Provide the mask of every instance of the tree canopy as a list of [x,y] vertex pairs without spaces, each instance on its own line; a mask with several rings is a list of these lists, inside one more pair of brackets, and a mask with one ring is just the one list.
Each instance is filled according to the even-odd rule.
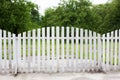
[[[39,14],[36,9],[37,5],[34,4],[34,3],[26,1],[27,0],[1,0],[0,3],[0,28],[3,29],[10,31],[16,34],[18,34],[19,33],[30,29],[35,28],[35,26],[38,26],[39,26],[37,22],[35,21],[38,21],[39,15]],[[35,25],[34,28],[33,26],[33,25]]]

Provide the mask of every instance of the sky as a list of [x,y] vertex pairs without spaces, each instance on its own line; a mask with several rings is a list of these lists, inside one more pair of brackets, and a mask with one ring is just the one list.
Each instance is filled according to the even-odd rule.
[[[59,0],[30,0],[33,2],[37,4],[38,4],[39,8],[39,13],[43,15],[44,15],[45,10],[50,7],[54,7],[59,5],[57,4],[61,1]],[[109,0],[89,0],[94,4],[100,4],[105,3]]]

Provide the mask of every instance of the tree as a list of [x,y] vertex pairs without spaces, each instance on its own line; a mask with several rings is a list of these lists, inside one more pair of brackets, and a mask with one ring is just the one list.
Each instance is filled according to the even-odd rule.
[[[1,0],[0,5],[1,5],[0,10],[0,16],[1,14],[0,19],[0,28],[3,29],[10,31],[16,34],[17,34],[24,31],[34,28],[32,25],[35,23],[33,22],[35,21],[31,20],[31,9],[32,11],[35,10],[36,6],[34,3],[26,1],[27,0]],[[32,18],[33,20],[33,17]]]
[[93,29],[94,31],[93,24],[94,26],[96,19],[95,21],[95,17],[94,17],[91,9],[92,5],[90,1],[86,0],[67,0],[69,1],[62,0],[58,7],[51,9],[46,10],[45,14],[46,15],[42,17],[42,20],[46,23],[41,25],[42,26],[51,26],[52,23],[52,26],[71,26],[84,28]]

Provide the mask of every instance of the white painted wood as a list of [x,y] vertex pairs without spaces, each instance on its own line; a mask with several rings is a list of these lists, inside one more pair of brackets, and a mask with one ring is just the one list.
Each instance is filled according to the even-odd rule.
[[[56,38],[57,36],[56,45],[56,54],[57,62],[59,65],[60,61],[59,63],[60,57],[60,40],[58,39],[60,35],[60,27],[56,27]],[[60,71],[59,67],[60,68],[59,66],[58,66],[58,71]]]
[[6,43],[7,45],[6,41],[5,37],[6,39],[6,31],[3,31],[4,42],[3,40],[4,44],[4,70],[5,72],[4,73],[8,72],[7,71],[7,48]]
[[46,69],[45,68],[45,37],[44,39],[45,35],[45,28],[42,28],[42,62],[41,67],[42,65],[42,70],[44,73]]
[[109,45],[111,45],[110,49],[111,47],[110,52],[110,60],[111,70],[113,67],[113,57],[114,59],[113,52],[113,30],[111,33],[111,44]]
[[[23,65],[21,63],[21,56],[22,58],[21,51],[21,34],[18,34],[17,42],[18,40],[17,45],[18,45],[17,48],[18,46],[17,50],[19,50],[17,52],[19,57],[18,58],[18,66],[19,66]],[[20,72],[22,70],[20,66],[19,68]]]
[[[70,29],[68,26],[66,29],[66,35],[68,36],[63,36],[65,35],[64,33],[65,29],[63,26],[61,29],[61,37],[60,35],[60,31],[59,27],[56,27],[56,29],[53,27],[51,28],[52,34],[52,36],[50,36],[50,29],[48,26],[47,31],[47,38],[45,35],[45,28],[42,28],[42,32],[41,34],[40,29],[37,30],[37,35],[36,37],[36,32],[34,29],[32,32],[32,37],[31,35],[31,31],[28,31],[27,35],[26,37],[26,32],[23,33],[23,38],[20,33],[17,38],[14,33],[12,36],[14,37],[11,37],[11,33],[9,31],[7,37],[6,31],[3,31],[3,38],[2,35],[2,30],[0,30],[0,63],[1,63],[0,67],[0,71],[9,72],[8,69],[12,69],[12,71],[15,75],[18,71],[17,70],[22,71],[20,72],[33,72],[33,67],[35,72],[37,71],[40,72],[40,71],[47,72],[55,72],[59,71],[62,72],[69,71],[76,72],[80,70],[82,70],[84,71],[85,69],[89,71],[91,69],[96,69],[98,66],[101,70],[101,66],[104,71],[110,71],[111,69],[118,70],[118,68],[120,65],[120,58],[119,60],[120,54],[120,29],[119,32],[119,37],[118,34],[118,30],[115,31],[115,34],[112,33],[114,32],[109,33],[108,32],[106,37],[104,33],[102,36],[102,38],[100,34],[93,33],[93,37],[91,31],[89,31],[89,36],[88,34],[88,30],[83,30],[86,32],[84,33],[82,28],[81,30],[80,28],[80,37],[79,36],[79,30],[78,28],[71,28],[71,31],[68,30]],[[82,62],[82,64],[80,65],[78,65],[79,61],[79,56],[77,55],[80,54],[80,62]],[[4,59],[2,59],[2,45],[3,47]],[[94,67],[90,64],[90,67],[87,63],[92,63],[93,62],[94,62]],[[79,43],[78,42],[80,38],[80,49],[81,50],[77,49],[79,48]],[[47,55],[45,55],[45,48],[47,48]],[[94,53],[94,61],[92,59],[92,53]],[[52,54],[50,55],[50,48],[51,46],[52,52]],[[45,44],[45,38],[47,41],[47,47]],[[60,50],[60,39],[61,41],[61,51]],[[9,54],[8,56],[9,62],[8,62],[7,57],[7,54]],[[52,40],[52,44],[50,45],[50,40]],[[84,60],[83,53],[85,54],[85,58]],[[36,38],[38,42],[36,46]],[[23,53],[23,57],[21,57],[21,53]],[[70,38],[69,33],[71,33],[71,37]],[[70,49],[69,50],[69,45],[72,48]],[[37,53],[37,59],[36,58],[36,51]],[[66,44],[64,41],[66,38]],[[42,52],[41,53],[40,47],[42,50]],[[40,41],[42,38],[42,43]],[[85,46],[84,44],[83,40],[84,42],[85,40]],[[75,29],[76,32],[74,32],[74,29]],[[55,30],[56,30],[56,34],[55,35]],[[20,41],[23,39],[23,42]],[[2,39],[3,41],[3,46],[2,43]],[[31,41],[32,39],[32,43],[31,45]],[[55,45],[55,41],[56,39],[56,43]],[[69,43],[70,41],[71,39],[71,43]],[[32,49],[31,51],[31,47],[32,45]],[[32,55],[31,57],[31,53],[32,51]],[[13,55],[13,59],[12,61],[12,57]],[[2,67],[2,63],[4,64]],[[27,67],[25,67],[26,65],[27,63]],[[61,53],[61,55],[60,56],[60,51]],[[36,59],[37,61],[37,63],[36,64]],[[76,34],[76,36],[73,35]],[[80,52],[80,53],[77,52],[80,51]],[[70,52],[71,54],[71,55],[69,54]],[[111,67],[114,66],[114,68]],[[85,35],[84,37],[83,34]],[[8,41],[8,46],[7,44]],[[92,48],[93,45],[93,50]],[[27,54],[28,56],[25,55]],[[1,69],[3,68],[4,70]],[[41,36],[42,33],[42,37]],[[26,40],[27,38],[27,42]],[[92,41],[93,39],[93,43]],[[23,47],[23,51],[22,49]],[[89,53],[89,57],[88,55]],[[9,67],[8,64],[9,63]],[[101,64],[102,62],[102,66]]]
[[[80,29],[80,60],[82,64],[84,64],[83,59],[83,29]],[[82,65],[80,70],[83,70],[84,66],[83,67]]]
[[97,63],[96,54],[97,54],[96,51],[97,47],[96,49],[97,45],[96,47],[96,39],[97,35],[96,37],[96,32],[93,32],[93,35],[94,39],[92,40],[94,40],[93,44],[94,48],[93,51],[94,49],[94,67],[96,67],[96,61]]
[[27,45],[28,49],[27,54],[28,54],[27,58],[28,68],[27,66],[28,70],[27,72],[29,72],[27,73],[32,72],[31,61],[32,63],[31,56],[31,38],[30,40],[31,35],[31,31],[28,31],[28,44],[27,42],[28,46]]
[[[88,38],[87,40],[88,34],[88,30],[85,30],[85,39],[86,37],[85,42],[85,54],[84,52],[85,56],[85,62],[87,62],[83,64],[87,65],[88,59]],[[88,66],[85,66],[85,70],[88,70]]]
[[106,52],[106,68],[108,72],[109,70],[109,35],[111,34],[107,33],[107,39]]
[[[55,34],[55,29],[56,28],[52,27],[52,60],[54,63],[55,59],[55,49],[54,45],[55,47],[55,41],[54,43],[55,38],[54,40]],[[55,68],[56,67],[52,66],[52,71],[55,72]],[[52,64],[55,65],[55,63]]]
[[76,28],[76,56],[75,69],[76,73],[78,70],[78,62],[79,54],[78,56],[79,52],[78,54],[78,48],[79,42],[78,44],[79,38],[78,40],[79,34],[79,30],[80,29]]
[[119,55],[118,60],[118,65],[120,70],[120,28],[119,30],[119,37],[118,35],[119,39],[119,44],[118,48],[119,46],[119,50],[118,57]]
[[12,72],[13,74],[17,74],[18,63],[17,62],[17,47],[16,43],[17,43],[15,34],[13,34],[13,60],[12,67],[13,71]]
[[[89,57],[90,61],[88,62],[92,63],[92,39],[91,40],[92,35],[92,31],[89,30]],[[90,69],[92,69],[92,64],[90,65]]]
[[116,71],[117,67],[117,52],[118,54],[117,47],[117,29],[115,32],[115,41],[114,54],[114,68]]
[[36,29],[32,30],[32,38],[33,36],[32,43],[32,59],[33,57],[32,61],[32,65],[33,71],[35,71],[34,64],[35,66],[36,54],[36,43],[35,39],[36,35],[36,30],[34,30]]
[[40,72],[40,68],[41,64],[40,65],[41,60],[40,55],[41,57],[41,45],[40,47],[41,42],[40,37],[41,37],[41,33],[40,30],[42,29],[38,29],[37,31],[37,35],[38,39],[36,40],[38,41],[37,48],[37,60],[38,68],[38,72]]
[[26,53],[27,55],[26,50],[26,46],[27,48],[26,43],[26,38],[25,40],[26,36],[26,32],[24,32],[23,35],[23,42],[22,46],[23,50],[23,65],[25,66],[22,66],[22,72],[27,72],[26,67],[26,56],[27,58]]
[[74,37],[73,39],[74,35],[74,27],[72,27],[71,30],[71,38],[72,36],[71,43],[71,62],[72,66],[71,67],[72,71],[74,71]]
[[50,27],[47,27],[47,71],[50,72],[50,69],[51,71],[49,64],[50,66],[49,60],[50,62]]
[[2,71],[2,30],[0,30],[0,65],[1,63],[0,67],[0,71]]
[[[69,60],[70,56],[70,52],[69,49],[70,51],[69,46],[70,46],[69,43],[69,32],[70,28],[68,27],[67,26],[66,36],[67,34],[66,46],[66,54],[67,64],[68,70],[69,72],[70,62],[70,58]],[[67,69],[67,68],[66,67],[66,69]]]
[[101,69],[102,67],[102,63],[101,65],[102,60],[100,59],[102,59],[101,52],[102,51],[101,48],[101,36],[102,35],[98,34],[98,68]]
[[105,57],[106,59],[105,54],[106,56],[105,49],[105,35],[104,33],[102,38],[103,42],[103,46],[102,50],[103,54],[102,52],[103,60],[102,68],[103,66],[103,71],[106,71],[105,61],[106,61]]
[[11,72],[12,67],[11,62],[12,64],[12,48],[11,45],[12,47],[11,40],[11,36],[12,38],[11,33],[12,32],[8,32],[8,51],[9,63],[9,72]]

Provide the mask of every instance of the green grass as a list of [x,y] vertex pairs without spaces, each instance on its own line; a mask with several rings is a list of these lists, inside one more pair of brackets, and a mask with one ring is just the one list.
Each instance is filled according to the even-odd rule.
[[[62,48],[64,48],[64,58],[66,58],[67,53],[66,52],[66,48],[69,47],[69,56],[73,55],[72,54],[72,49],[74,52],[73,54],[76,55],[76,46],[78,46],[78,53],[77,51],[78,55],[79,60],[81,56],[80,55],[80,51],[81,53],[80,48],[81,47],[80,43],[78,44],[74,44],[73,46],[70,42],[68,47],[66,43],[65,42],[63,47],[61,43],[59,43],[60,47],[59,45],[59,54],[62,55]],[[84,60],[86,55],[85,54],[85,46],[87,46],[88,47],[87,58],[90,59],[90,54],[89,49],[91,46],[93,51],[94,50],[94,46],[92,43],[92,46],[88,45],[87,45],[84,43],[82,47],[83,47],[83,56],[82,56]],[[30,53],[31,56],[33,55],[32,52],[32,43],[31,41],[29,48],[30,46],[30,52],[29,54],[28,51],[28,43],[26,43],[26,55],[27,57]],[[57,53],[56,49],[57,45],[56,44],[56,40],[54,44],[54,50],[53,48],[55,56],[58,55],[55,53]],[[23,41],[21,41],[21,56],[23,56]],[[45,54],[47,57],[47,41],[45,41],[45,47],[44,45],[45,49]],[[52,42],[50,39],[50,55],[52,55]],[[35,52],[37,57],[38,53],[37,50],[38,48],[37,47],[38,43],[36,39],[36,45],[35,43],[36,48],[35,49],[36,51]],[[40,43],[40,48],[39,49],[41,54],[40,54],[42,57],[42,41],[40,41],[41,45]],[[107,53],[102,54],[106,57],[103,59],[103,62],[106,62],[106,58],[107,54],[106,56]],[[94,59],[95,57],[94,53],[95,55],[95,53],[92,52],[92,59]],[[112,56],[112,64],[114,64],[114,62],[115,58]],[[100,48],[98,48],[98,42],[96,45],[96,49],[95,47],[96,51]],[[96,60],[98,60],[98,52],[96,52],[96,56]],[[8,55],[9,55],[9,51],[7,51],[7,60],[9,58]],[[2,47],[2,53],[4,53],[4,52],[3,49],[4,51],[4,47],[3,45]],[[118,46],[119,46],[117,43],[117,50],[119,50]],[[4,54],[2,54],[2,58],[4,59]],[[6,45],[7,47],[8,49],[8,41]],[[114,47],[113,48],[113,56],[114,54]],[[117,57],[117,65],[118,63],[118,56]],[[113,43],[113,47],[114,45],[115,47],[115,43]],[[11,48],[11,52],[12,50],[14,48]],[[105,47],[106,49],[106,45],[105,43]],[[109,59],[109,63],[111,63],[110,61]],[[27,39],[26,42],[28,42]],[[11,45],[12,47],[14,46],[12,45]],[[117,56],[118,54],[119,53],[116,54]],[[4,43],[2,44],[4,45]],[[76,57],[75,55],[74,57]],[[75,48],[72,48],[73,47]],[[111,50],[110,51],[111,53]],[[13,54],[12,55],[13,57]]]

